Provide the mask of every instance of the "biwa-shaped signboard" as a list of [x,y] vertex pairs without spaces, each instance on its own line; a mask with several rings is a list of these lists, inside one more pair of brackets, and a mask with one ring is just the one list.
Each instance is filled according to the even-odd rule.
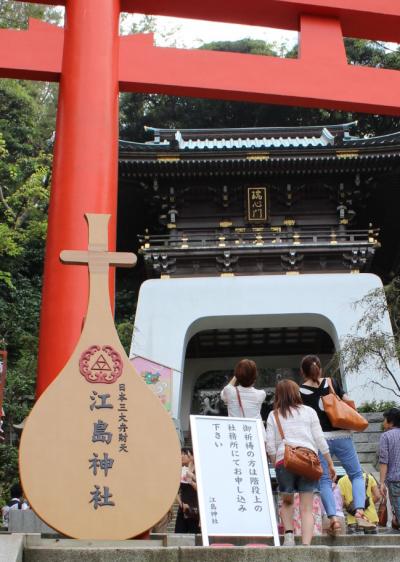
[[107,236],[109,215],[86,214],[89,225],[89,247],[87,252],[66,250],[61,253],[61,260],[66,263],[89,263],[90,287],[88,311],[81,337],[70,359],[59,375],[39,399],[28,418],[22,436],[20,448],[20,472],[23,489],[30,504],[39,517],[56,530],[70,537],[92,539],[126,539],[137,535],[151,528],[167,512],[174,500],[178,489],[180,476],[180,445],[171,417],[130,364],[116,333],[109,302],[108,265],[133,265],[137,258],[132,254],[108,252]]

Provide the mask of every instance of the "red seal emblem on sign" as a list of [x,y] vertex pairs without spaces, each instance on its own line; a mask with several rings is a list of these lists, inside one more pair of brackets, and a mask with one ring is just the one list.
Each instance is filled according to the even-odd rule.
[[79,361],[79,368],[80,372],[89,383],[99,383],[112,384],[121,376],[123,369],[123,362],[120,355],[113,347],[107,345],[105,346],[93,345],[81,354]]

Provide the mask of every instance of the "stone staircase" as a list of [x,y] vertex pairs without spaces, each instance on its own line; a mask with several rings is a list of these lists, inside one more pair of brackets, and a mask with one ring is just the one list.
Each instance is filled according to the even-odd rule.
[[[218,542],[222,543],[226,542],[235,544],[234,548],[198,548],[201,544],[201,536],[173,534],[178,506],[174,503],[173,514],[166,535],[153,535],[150,541],[79,541],[61,538],[41,538],[40,534],[0,534],[0,562],[81,562],[82,557],[87,562],[224,562],[254,562],[268,561],[287,562],[294,560],[298,562],[363,562],[369,557],[374,557],[381,562],[398,562],[400,558],[400,534],[386,534],[387,528],[378,535],[363,536],[355,535],[338,537],[334,539],[324,536],[315,538],[311,549],[306,547],[286,548],[273,547],[271,541],[254,538],[219,538]],[[376,454],[382,429],[382,414],[378,413],[365,414],[371,424],[365,432],[354,434],[354,439],[360,460],[367,472],[374,472],[373,466],[376,460]],[[249,548],[245,544],[262,542],[269,543],[269,548]],[[190,434],[186,439],[186,446],[191,446]],[[32,529],[34,533],[47,532],[42,529]]]
[[[199,547],[201,537],[192,535],[172,535],[156,536],[150,541],[82,541],[66,539],[44,539],[34,535],[19,535],[21,549],[19,558],[0,557],[2,562],[64,562],[139,562],[288,562],[364,562],[369,559],[374,559],[380,562],[398,562],[400,558],[400,535],[381,535],[365,535],[340,536],[333,539],[328,537],[315,537],[312,548],[297,546],[284,548],[272,546],[272,540],[253,537],[242,539],[229,537],[217,539],[219,543],[229,543],[235,545],[230,547]],[[6,553],[2,546],[2,541],[6,538],[0,536],[0,555]],[[258,548],[244,545],[258,543]],[[259,546],[264,543],[264,548]]]
[[167,532],[170,533],[174,533],[175,527],[176,518],[178,509],[178,504],[179,503],[175,502],[172,507],[172,512],[173,514],[171,519],[169,523],[168,522]]

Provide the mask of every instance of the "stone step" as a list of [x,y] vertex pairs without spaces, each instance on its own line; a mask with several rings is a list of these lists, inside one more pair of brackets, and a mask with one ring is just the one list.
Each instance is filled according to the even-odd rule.
[[398,562],[400,555],[400,547],[382,546],[383,547],[364,546],[357,549],[345,547],[329,547],[323,546],[305,547],[298,546],[282,548],[278,547],[258,548],[237,547],[229,548],[212,548],[186,547],[121,549],[97,550],[77,549],[55,553],[50,550],[31,550],[24,554],[24,562],[81,562],[82,558],[87,562],[228,562],[280,562],[363,562],[373,557],[380,562]]
[[175,525],[178,509],[178,503],[174,503],[172,507],[172,517],[169,523],[168,524],[167,532],[169,533],[173,533],[175,529]]
[[361,414],[368,420],[370,424],[374,422],[378,422],[382,424],[383,420],[383,412],[370,412]]
[[[218,548],[191,546],[179,546],[179,537],[186,542],[191,539],[193,543],[201,538],[193,535],[167,535],[165,541],[170,545],[175,538],[175,546],[161,546],[161,540],[143,541],[77,541],[65,539],[42,539],[33,535],[26,537],[23,562],[79,562],[83,559],[87,562],[224,562],[285,562],[293,560],[297,562],[365,562],[365,560],[374,558],[380,562],[397,562],[400,558],[400,534],[383,534],[381,535],[345,535],[334,538],[326,537],[315,537],[312,547],[285,547],[252,548],[244,546],[238,546],[227,548]],[[231,537],[218,538],[219,543],[234,543],[241,545],[248,543],[261,543],[267,541],[257,538],[236,539]]]
[[[106,540],[82,540],[63,538],[47,538],[32,534],[26,535],[17,535],[25,537],[25,549],[43,548],[56,550],[69,549],[95,548],[99,549],[120,548],[127,549],[161,547],[202,546],[202,535],[186,534],[153,534],[146,540],[104,541]],[[378,528],[377,534],[345,534],[334,537],[323,535],[313,537],[313,546],[343,546],[357,548],[362,545],[369,546],[385,546],[389,545],[400,548],[400,532],[388,528]],[[264,542],[272,546],[274,540],[270,537],[260,539],[255,536],[249,537],[223,536],[214,539],[209,542],[231,543],[237,546],[243,546],[249,543]],[[300,543],[300,536],[295,536],[296,542]],[[14,537],[15,535],[7,535]]]
[[367,453],[365,452],[376,454],[377,450],[377,444],[375,443],[363,442],[365,443],[358,443],[357,442],[356,447],[358,454],[363,453]]
[[382,418],[381,421],[377,422],[370,422],[368,428],[362,433],[380,432],[378,433],[382,432],[383,428],[382,427]]
[[381,432],[365,432],[361,433],[356,433],[353,435],[353,439],[355,443],[367,442],[374,443],[376,447],[378,447],[379,441],[381,434]]
[[363,452],[359,452],[358,455],[359,460],[361,464],[374,464],[376,459],[376,454],[374,453]]

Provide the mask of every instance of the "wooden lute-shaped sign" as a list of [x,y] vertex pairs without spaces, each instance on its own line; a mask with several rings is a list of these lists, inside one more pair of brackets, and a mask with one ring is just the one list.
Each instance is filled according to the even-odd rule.
[[20,471],[23,488],[30,505],[40,518],[59,532],[75,538],[96,539],[126,539],[137,535],[151,528],[168,511],[174,500],[179,486],[181,461],[179,441],[171,418],[157,398],[138,375],[130,363],[116,333],[110,306],[108,279],[109,265],[133,266],[137,258],[132,254],[107,252],[109,215],[86,214],[89,227],[89,251],[62,251],[61,260],[67,263],[89,263],[90,288],[87,318],[79,341],[68,363],[36,403],[26,422],[20,445]]

